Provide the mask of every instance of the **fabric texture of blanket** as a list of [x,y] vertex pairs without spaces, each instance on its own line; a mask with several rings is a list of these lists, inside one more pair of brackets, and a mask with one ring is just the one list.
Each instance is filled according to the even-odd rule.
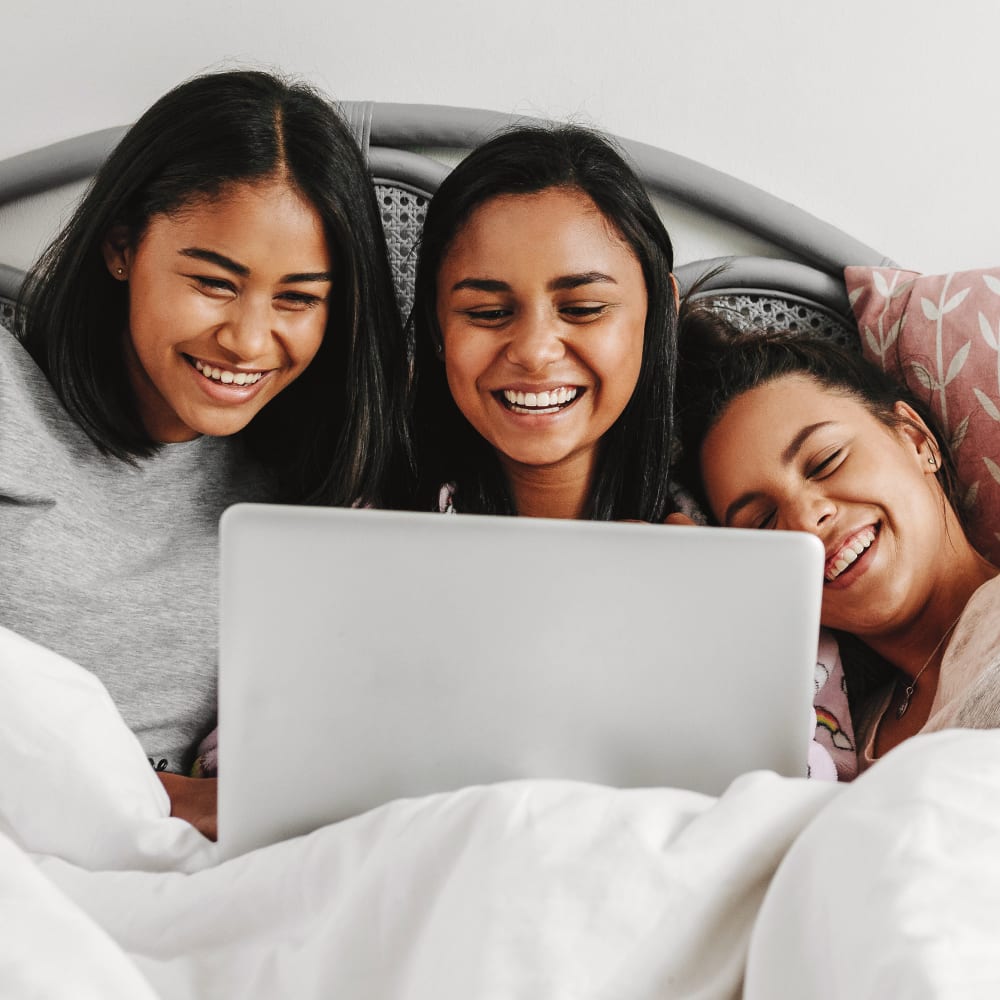
[[78,998],[248,998],[354,996],[369,998],[739,997],[751,998],[993,996],[1000,978],[989,918],[1000,895],[1000,738],[989,732],[947,732],[911,740],[850,786],[748,773],[717,799],[675,789],[620,790],[568,782],[514,782],[395,803],[305,836],[219,864],[216,848],[186,823],[169,817],[169,802],[142,751],[97,680],[70,662],[0,629],[0,701],[6,709],[0,744],[4,781],[0,793],[0,996]]

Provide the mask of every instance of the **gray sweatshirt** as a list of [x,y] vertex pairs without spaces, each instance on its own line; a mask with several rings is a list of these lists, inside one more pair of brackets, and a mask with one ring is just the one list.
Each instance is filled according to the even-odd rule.
[[268,499],[267,478],[236,439],[202,437],[189,442],[164,445],[155,456],[132,465],[102,454],[65,410],[51,386],[17,339],[0,327],[0,624],[83,665],[102,681],[155,767],[172,771],[187,770],[198,740],[212,728],[216,711],[218,517],[233,502]]

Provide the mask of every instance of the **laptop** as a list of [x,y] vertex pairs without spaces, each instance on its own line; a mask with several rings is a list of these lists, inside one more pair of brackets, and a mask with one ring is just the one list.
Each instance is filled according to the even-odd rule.
[[717,795],[739,774],[761,768],[803,777],[815,722],[811,708],[824,557],[821,542],[805,533],[248,504],[227,509],[221,520],[219,844],[227,857],[351,817],[390,801],[511,779],[569,779],[621,787],[677,786]]

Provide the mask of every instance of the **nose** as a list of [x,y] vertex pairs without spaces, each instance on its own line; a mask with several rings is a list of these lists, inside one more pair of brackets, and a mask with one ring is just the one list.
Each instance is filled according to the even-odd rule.
[[832,523],[837,511],[836,505],[831,498],[815,490],[806,490],[786,507],[784,519],[789,530],[804,531],[819,535]]
[[505,351],[506,357],[509,362],[529,372],[537,372],[563,357],[566,352],[555,317],[542,314],[529,314],[519,318],[511,328],[511,335]]
[[233,303],[233,309],[226,321],[216,333],[216,339],[220,346],[241,361],[250,361],[264,356],[273,334],[272,313],[270,301],[256,301],[249,297]]

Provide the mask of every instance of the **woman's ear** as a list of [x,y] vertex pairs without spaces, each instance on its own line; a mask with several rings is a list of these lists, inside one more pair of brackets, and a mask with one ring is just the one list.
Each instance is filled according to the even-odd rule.
[[899,420],[896,428],[906,445],[911,448],[923,471],[927,474],[935,474],[941,469],[941,458],[938,446],[933,435],[923,419],[910,405],[902,401],[897,401],[894,405],[894,413]]
[[127,227],[123,225],[117,225],[107,233],[102,243],[102,253],[109,272],[114,279],[121,281],[127,281],[131,256],[131,244]]

